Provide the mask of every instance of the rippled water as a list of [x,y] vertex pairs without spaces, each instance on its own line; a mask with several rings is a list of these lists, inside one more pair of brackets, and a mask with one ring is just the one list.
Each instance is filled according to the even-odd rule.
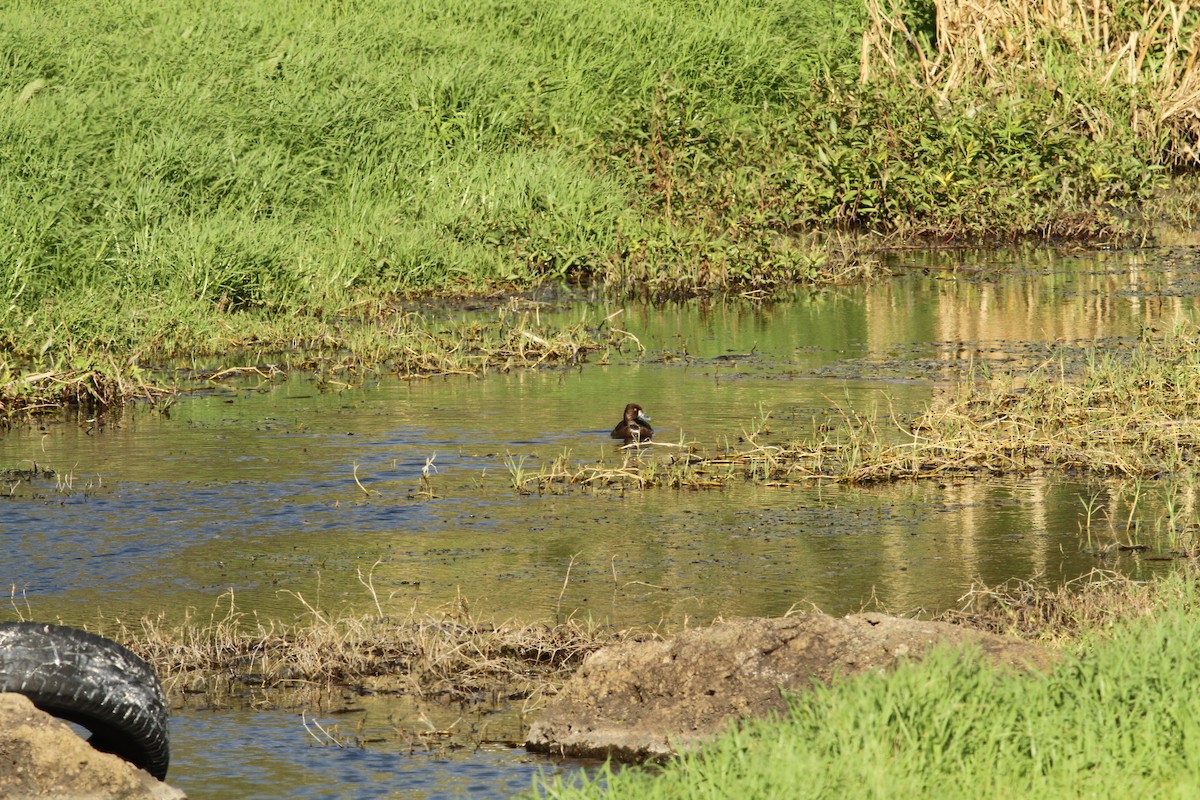
[[[780,489],[747,482],[712,491],[669,490],[521,495],[511,488],[510,464],[534,471],[550,460],[620,463],[608,434],[626,401],[638,401],[653,415],[657,441],[714,449],[734,442],[770,412],[768,439],[780,441],[808,429],[833,409],[914,411],[973,363],[1032,364],[1057,348],[1113,342],[1195,312],[1197,251],[1180,248],[1066,256],[1053,253],[914,254],[895,261],[900,278],[873,286],[807,293],[787,303],[695,302],[662,308],[568,301],[544,307],[542,317],[596,322],[618,311],[613,324],[635,335],[646,352],[577,368],[412,381],[384,379],[342,393],[322,393],[303,376],[261,385],[226,386],[179,401],[168,418],[139,412],[96,423],[77,420],[9,430],[0,439],[0,468],[45,465],[58,477],[12,484],[0,503],[0,580],[15,589],[13,613],[74,623],[212,608],[229,591],[241,610],[291,621],[309,605],[331,611],[370,612],[375,600],[358,578],[367,573],[385,609],[398,613],[466,596],[477,610],[502,618],[553,620],[573,614],[622,625],[737,615],[775,615],[812,605],[841,614],[875,601],[894,611],[948,608],[972,585],[1021,578],[1071,579],[1097,566],[1084,536],[1088,503],[1116,510],[1123,490],[1110,482],[1075,483],[1048,477],[912,483],[865,489],[822,485]],[[173,780],[193,797],[505,796],[528,786],[535,771],[560,765],[502,748],[430,755],[383,744],[344,748],[317,745],[294,713],[184,710],[175,716]],[[1149,492],[1137,512],[1151,520],[1157,509]],[[1126,560],[1125,569],[1148,571],[1163,564]],[[378,725],[385,712],[367,712],[357,724]]]
[[255,710],[177,713],[173,716],[171,734],[173,765],[169,781],[188,792],[189,798],[237,798],[241,800],[278,800],[283,797],[430,800],[437,798],[484,798],[509,797],[531,790],[538,775],[577,771],[587,766],[577,761],[558,762],[498,744],[462,751],[435,748],[406,748],[398,750],[393,746],[320,743],[304,726],[315,731],[315,724],[353,729],[358,723],[354,716],[333,718],[289,712]]

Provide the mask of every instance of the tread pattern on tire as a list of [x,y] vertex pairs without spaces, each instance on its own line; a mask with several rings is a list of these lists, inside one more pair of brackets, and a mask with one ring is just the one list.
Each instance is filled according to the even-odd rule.
[[90,743],[99,750],[116,754],[162,780],[169,765],[168,716],[165,696],[155,672],[145,661],[115,641],[75,628],[43,623],[0,623],[0,692],[18,692],[29,698],[34,705],[49,714],[78,724],[91,731]]

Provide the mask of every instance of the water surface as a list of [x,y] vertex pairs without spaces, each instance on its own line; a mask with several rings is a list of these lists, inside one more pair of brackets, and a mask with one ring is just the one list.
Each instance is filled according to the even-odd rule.
[[[1033,578],[1055,583],[1110,565],[1146,575],[1166,562],[1099,562],[1094,539],[1128,534],[1103,520],[1120,520],[1125,489],[1110,482],[1074,482],[1051,476],[910,483],[859,489],[819,483],[782,489],[744,481],[711,491],[658,489],[522,495],[512,489],[512,465],[531,471],[557,458],[614,465],[622,459],[607,436],[626,402],[640,402],[654,418],[656,440],[713,450],[732,445],[767,420],[766,441],[784,441],[841,411],[912,413],[977,362],[1024,368],[1063,348],[1120,347],[1145,329],[1194,318],[1198,256],[1182,247],[1117,253],[913,253],[894,259],[898,278],[871,286],[802,293],[789,302],[697,301],[660,308],[569,299],[546,304],[540,317],[598,324],[607,317],[641,343],[603,365],[406,381],[384,377],[348,391],[324,392],[304,376],[218,387],[179,401],[167,417],[136,411],[97,421],[75,419],[10,429],[0,439],[0,467],[50,466],[57,477],[11,483],[0,501],[0,578],[14,593],[12,614],[75,623],[212,609],[222,595],[246,612],[291,621],[311,606],[337,613],[404,612],[466,597],[476,609],[500,619],[554,620],[573,615],[618,625],[701,623],[718,616],[773,615],[810,606],[841,615],[873,603],[897,612],[951,608],[974,585]],[[535,769],[557,765],[499,747],[441,758],[386,742],[346,748],[315,745],[291,712],[185,711],[176,715],[174,780],[193,797],[504,796],[527,786]],[[1137,508],[1148,529],[1160,509],[1147,491]],[[675,450],[652,447],[644,458],[668,458]],[[359,578],[370,573],[374,597]]]

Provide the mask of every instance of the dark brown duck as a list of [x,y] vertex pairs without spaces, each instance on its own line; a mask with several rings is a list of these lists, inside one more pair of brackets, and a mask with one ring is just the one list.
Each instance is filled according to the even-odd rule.
[[625,407],[623,420],[612,430],[611,437],[615,439],[621,439],[627,444],[634,442],[649,442],[653,433],[652,427],[648,424],[650,418],[646,416],[641,406],[636,403],[630,403]]

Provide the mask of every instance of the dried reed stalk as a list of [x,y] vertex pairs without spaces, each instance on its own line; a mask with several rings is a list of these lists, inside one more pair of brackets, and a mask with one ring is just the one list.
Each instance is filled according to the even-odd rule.
[[[934,93],[942,105],[966,85],[993,87],[1001,91],[1026,82],[1045,85],[1071,103],[1095,136],[1112,135],[1116,125],[1128,125],[1134,134],[1161,146],[1165,163],[1180,165],[1200,163],[1200,13],[1188,0],[1167,3],[1160,0],[1018,0],[935,0],[935,35],[932,44],[909,27],[902,0],[866,0],[870,20],[864,32],[860,63],[860,80],[904,81]],[[1119,123],[1089,94],[1120,86],[1120,101],[1132,104]],[[1079,85],[1070,84],[1067,74],[1082,81]]]

